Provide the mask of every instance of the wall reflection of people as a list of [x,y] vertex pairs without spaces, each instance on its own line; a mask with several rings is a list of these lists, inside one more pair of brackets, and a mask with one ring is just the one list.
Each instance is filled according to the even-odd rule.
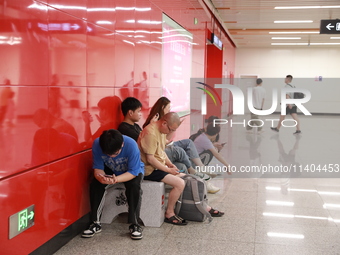
[[144,71],[142,74],[143,78],[140,82],[135,84],[134,87],[134,92],[133,97],[134,97],[141,101],[142,104],[144,109],[145,110],[149,109],[149,92],[147,80],[147,73]]
[[83,115],[83,120],[85,124],[85,130],[84,137],[85,141],[88,145],[92,145],[92,142],[101,135],[104,130],[113,129],[117,129],[119,125],[123,120],[124,118],[121,111],[121,99],[116,96],[108,96],[110,97],[105,97],[100,100],[97,105],[99,109],[99,113],[96,117],[100,124],[100,126],[96,132],[92,133],[91,128],[91,122],[93,122],[93,119],[91,115],[88,111],[84,111],[82,117]]
[[41,128],[52,128],[61,133],[65,133],[70,135],[73,136],[78,142],[78,135],[74,127],[68,122],[63,119],[59,118],[57,118],[54,116],[46,109],[41,108],[36,111],[33,116],[33,120],[36,125]]
[[68,85],[70,88],[69,100],[70,112],[70,117],[77,116],[77,117],[79,116],[80,118],[80,111],[79,113],[80,106],[80,102],[79,97],[81,93],[81,89],[78,88],[74,86],[74,84],[71,80],[70,82],[69,80]]
[[[249,143],[249,159],[250,157],[249,165],[252,166],[260,166],[262,163],[261,158],[261,154],[259,151],[259,147],[262,141],[262,140],[261,136],[247,134],[246,137],[246,139]],[[261,176],[263,174],[261,173],[252,173],[251,176],[253,178],[257,178]]]
[[[80,150],[80,146],[75,137],[67,133],[59,132],[55,129],[50,127],[45,127],[37,130],[33,137],[33,141],[31,159],[31,166],[37,166],[49,162],[49,179],[48,186],[45,187],[49,192],[42,193],[35,196],[39,198],[36,204],[46,204],[47,201],[55,200],[50,204],[57,205],[53,211],[54,217],[50,217],[57,221],[60,225],[64,226],[71,223],[71,220],[75,218],[77,213],[71,205],[77,204],[82,194],[75,189],[70,189],[75,185],[79,185],[80,182],[73,182],[74,178],[84,178],[78,175],[77,171],[80,163],[79,157],[70,155],[74,154]],[[43,188],[46,183],[46,176],[37,175],[37,180]],[[41,212],[42,217],[46,218],[46,222],[51,220],[45,212]],[[71,156],[66,159],[60,160],[56,163],[50,163],[67,156]],[[36,188],[32,187],[31,190],[35,192]],[[79,191],[82,189],[79,186]]]
[[131,75],[131,79],[125,84],[124,84],[120,90],[121,97],[124,101],[125,98],[133,96],[134,77],[134,73],[132,70]]
[[[79,176],[78,170],[82,168],[78,165],[83,164],[78,155],[74,155],[81,149],[78,139],[78,135],[75,129],[70,123],[63,119],[54,116],[48,109],[41,108],[36,110],[33,116],[33,122],[40,128],[34,133],[31,155],[31,167],[49,163],[48,170],[48,187],[49,193],[39,194],[39,200],[36,204],[44,204],[53,201],[51,204],[56,205],[52,210],[54,220],[60,225],[64,227],[70,224],[73,219],[77,217],[77,212],[72,205],[79,203],[82,194],[80,185],[81,181],[73,182],[74,178],[81,179],[89,178],[86,176]],[[42,187],[46,182],[46,176],[41,176],[36,177]],[[46,222],[50,220],[45,212],[41,212],[42,217],[46,218]]]
[[31,161],[32,165],[37,165],[55,160],[56,159],[75,153],[79,151],[80,147],[79,148],[78,137],[76,131],[72,125],[63,119],[54,117],[50,112],[46,109],[41,108],[36,111],[33,116],[33,121],[40,129],[36,131],[33,141],[32,154],[32,159]]
[[9,110],[11,106],[11,102],[13,102],[14,95],[15,95],[14,91],[10,88],[11,83],[9,79],[5,79],[4,84],[5,82],[6,87],[2,88],[0,94],[0,127],[2,126],[6,116],[7,113],[8,115],[8,110]]
[[42,128],[36,131],[33,139],[32,154],[31,162],[32,166],[39,165],[48,162],[70,155],[79,151],[79,144],[75,137],[69,134],[65,133],[59,132],[55,129],[50,127],[45,127],[47,128]]
[[60,88],[58,87],[59,79],[58,75],[56,74],[55,73],[52,77],[52,81],[50,86],[49,89],[48,102],[49,110],[53,116],[57,117],[58,119],[61,115],[61,108],[60,99],[65,99],[63,100],[67,101],[65,97],[61,94]]

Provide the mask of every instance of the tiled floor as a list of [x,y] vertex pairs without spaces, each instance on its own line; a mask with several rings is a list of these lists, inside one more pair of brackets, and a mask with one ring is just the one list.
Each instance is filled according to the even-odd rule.
[[[232,178],[223,173],[212,181],[221,188],[220,192],[208,196],[211,205],[226,212],[224,217],[214,219],[211,224],[191,222],[186,226],[175,226],[164,223],[161,228],[144,228],[144,238],[139,241],[132,241],[127,233],[128,225],[124,223],[126,216],[121,216],[111,224],[103,225],[103,231],[88,240],[77,236],[55,254],[205,254],[292,254],[340,254],[340,185],[339,172],[340,117],[302,116],[301,120],[303,133],[298,137],[293,135],[294,128],[282,128],[278,134],[270,130],[270,124],[266,122],[262,133],[246,132],[242,125],[224,125],[221,135],[221,142],[228,142],[222,152],[228,162],[238,170],[242,167],[256,166],[269,169],[283,169],[273,173],[233,173]],[[213,161],[210,165],[215,166],[219,162]],[[290,172],[282,172],[290,168]],[[234,121],[240,121],[236,117]]]

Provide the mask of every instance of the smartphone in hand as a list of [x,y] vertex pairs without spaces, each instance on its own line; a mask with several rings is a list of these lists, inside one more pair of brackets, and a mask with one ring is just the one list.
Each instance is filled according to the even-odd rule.
[[113,178],[113,175],[103,174],[99,173],[101,174],[98,174],[98,176],[109,178]]

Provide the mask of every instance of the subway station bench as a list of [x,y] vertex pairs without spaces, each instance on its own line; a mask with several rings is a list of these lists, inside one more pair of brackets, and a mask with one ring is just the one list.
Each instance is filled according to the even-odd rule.
[[[163,182],[143,181],[141,187],[143,191],[141,207],[140,214],[140,218],[145,226],[152,227],[160,227],[164,221],[165,207],[164,203],[165,197],[165,188]],[[101,223],[111,224],[114,219],[121,213],[128,212],[128,208],[127,201],[125,194],[125,187],[123,183],[117,183],[119,184],[107,185],[105,195],[105,199],[104,206],[101,217]]]

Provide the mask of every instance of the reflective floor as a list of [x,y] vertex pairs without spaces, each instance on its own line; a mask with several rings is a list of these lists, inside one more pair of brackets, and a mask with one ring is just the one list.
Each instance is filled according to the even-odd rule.
[[[222,189],[217,193],[208,195],[210,205],[227,213],[224,217],[214,219],[211,224],[191,222],[186,226],[176,226],[165,223],[159,228],[144,227],[143,240],[134,241],[129,238],[125,215],[120,216],[111,224],[103,224],[103,231],[88,240],[77,236],[55,254],[234,254],[307,254],[340,254],[340,190],[339,167],[340,117],[300,117],[302,134],[298,136],[293,135],[294,128],[283,127],[278,134],[271,130],[269,121],[264,123],[263,132],[248,131],[240,124],[230,126],[230,124],[223,125],[220,140],[227,143],[221,152],[233,168],[234,173],[229,177],[215,159],[209,164],[223,173],[213,179],[213,183]],[[244,121],[236,118],[232,120],[241,123]]]

